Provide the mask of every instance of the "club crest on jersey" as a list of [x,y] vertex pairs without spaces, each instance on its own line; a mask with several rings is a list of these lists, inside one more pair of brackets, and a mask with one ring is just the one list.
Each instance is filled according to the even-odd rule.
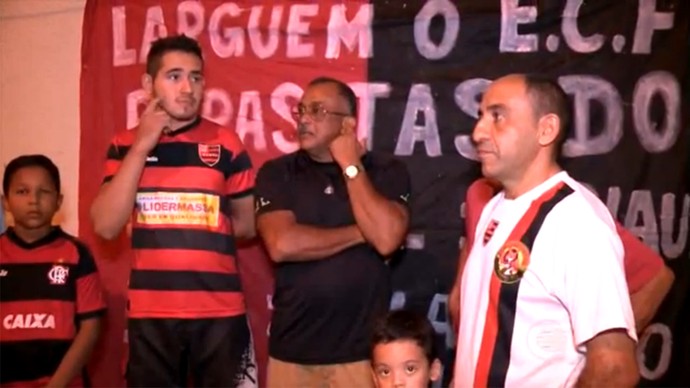
[[528,249],[521,241],[507,241],[501,248],[496,255],[494,265],[494,272],[501,282],[506,283],[514,283],[520,280],[526,271],[530,261],[530,254]]
[[48,273],[48,277],[50,284],[55,285],[62,285],[66,284],[68,278],[69,272],[69,268],[65,266],[59,264],[55,264]]
[[211,167],[218,163],[220,159],[221,150],[221,146],[218,144],[198,144],[198,154],[201,161],[207,165]]

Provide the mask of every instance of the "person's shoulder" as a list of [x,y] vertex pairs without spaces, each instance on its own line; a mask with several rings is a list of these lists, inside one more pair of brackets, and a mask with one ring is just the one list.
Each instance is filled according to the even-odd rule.
[[488,202],[492,198],[500,191],[500,184],[488,178],[482,177],[472,182],[468,188],[466,196],[468,199],[468,201],[484,203]]
[[223,142],[234,141],[240,140],[236,132],[227,126],[218,123],[207,118],[201,117],[199,121],[198,127],[196,128],[197,132],[203,136],[201,137],[214,137]]
[[133,128],[127,129],[121,129],[116,131],[112,137],[111,143],[115,144],[119,146],[130,146],[134,141],[136,133],[138,126]]
[[80,239],[80,238],[65,231],[61,228],[59,228],[60,237],[67,242],[72,245],[82,254],[86,254],[91,255],[91,250],[86,242]]
[[265,161],[259,169],[259,171],[280,171],[285,172],[292,171],[297,163],[300,157],[298,152],[289,153],[280,155],[272,159]]
[[605,230],[615,234],[616,230],[615,223],[612,216],[605,204],[588,188],[581,183],[568,176],[562,180],[573,191],[566,196],[555,205],[549,215],[552,219],[558,216],[560,220],[567,220],[567,227],[572,231],[579,230],[584,233],[599,233]]

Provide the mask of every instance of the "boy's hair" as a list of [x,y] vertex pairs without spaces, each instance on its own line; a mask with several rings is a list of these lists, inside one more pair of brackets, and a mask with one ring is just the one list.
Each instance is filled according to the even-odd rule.
[[42,154],[33,154],[31,155],[22,155],[11,160],[6,167],[4,172],[2,185],[4,195],[8,197],[8,194],[10,183],[15,174],[21,169],[31,167],[40,167],[47,171],[53,182],[58,193],[61,191],[59,169],[50,158]]
[[161,67],[162,58],[166,53],[175,51],[192,54],[198,57],[203,63],[203,59],[201,47],[197,41],[182,34],[161,38],[153,42],[147,55],[146,72],[149,75],[154,79]]
[[431,324],[425,316],[409,310],[396,310],[388,313],[384,318],[377,322],[374,329],[371,344],[371,353],[373,361],[373,350],[377,345],[402,340],[409,340],[413,341],[421,348],[422,348],[427,359],[430,364],[438,358],[438,354],[435,342],[435,332]]

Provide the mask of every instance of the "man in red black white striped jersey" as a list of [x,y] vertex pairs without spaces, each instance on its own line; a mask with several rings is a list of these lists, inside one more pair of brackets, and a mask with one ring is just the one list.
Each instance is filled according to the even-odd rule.
[[460,320],[454,382],[456,387],[479,386],[633,386],[639,378],[634,354],[636,332],[623,267],[623,248],[613,220],[605,205],[590,191],[570,177],[557,163],[558,151],[565,137],[568,118],[568,100],[562,89],[554,82],[532,76],[512,75],[495,80],[482,97],[479,117],[473,133],[484,176],[499,181],[504,189],[485,206],[479,221],[473,244],[462,275],[460,298]]
[[185,386],[188,368],[195,386],[255,386],[256,368],[236,261],[235,238],[252,238],[255,234],[253,204],[254,171],[248,155],[235,132],[200,117],[199,111],[204,87],[202,51],[197,42],[184,36],[172,36],[154,41],[148,54],[146,74],[142,77],[143,87],[151,97],[136,130],[117,133],[108,150],[105,182],[93,204],[91,214],[96,232],[104,238],[116,238],[131,218],[131,237],[133,256],[128,298],[128,330],[129,354],[127,378],[129,386]]

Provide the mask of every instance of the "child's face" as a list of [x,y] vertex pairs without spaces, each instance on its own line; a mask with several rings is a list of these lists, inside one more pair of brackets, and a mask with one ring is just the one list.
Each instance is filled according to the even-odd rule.
[[436,360],[430,365],[422,348],[414,340],[398,340],[393,342],[377,344],[373,349],[372,370],[375,383],[378,388],[394,387],[410,387],[414,388],[419,387],[428,387],[430,381],[436,381],[440,376],[440,361]]
[[25,167],[16,171],[10,182],[8,191],[4,197],[4,207],[12,214],[15,226],[19,228],[31,230],[49,226],[62,201],[62,198],[49,174],[43,167]]

